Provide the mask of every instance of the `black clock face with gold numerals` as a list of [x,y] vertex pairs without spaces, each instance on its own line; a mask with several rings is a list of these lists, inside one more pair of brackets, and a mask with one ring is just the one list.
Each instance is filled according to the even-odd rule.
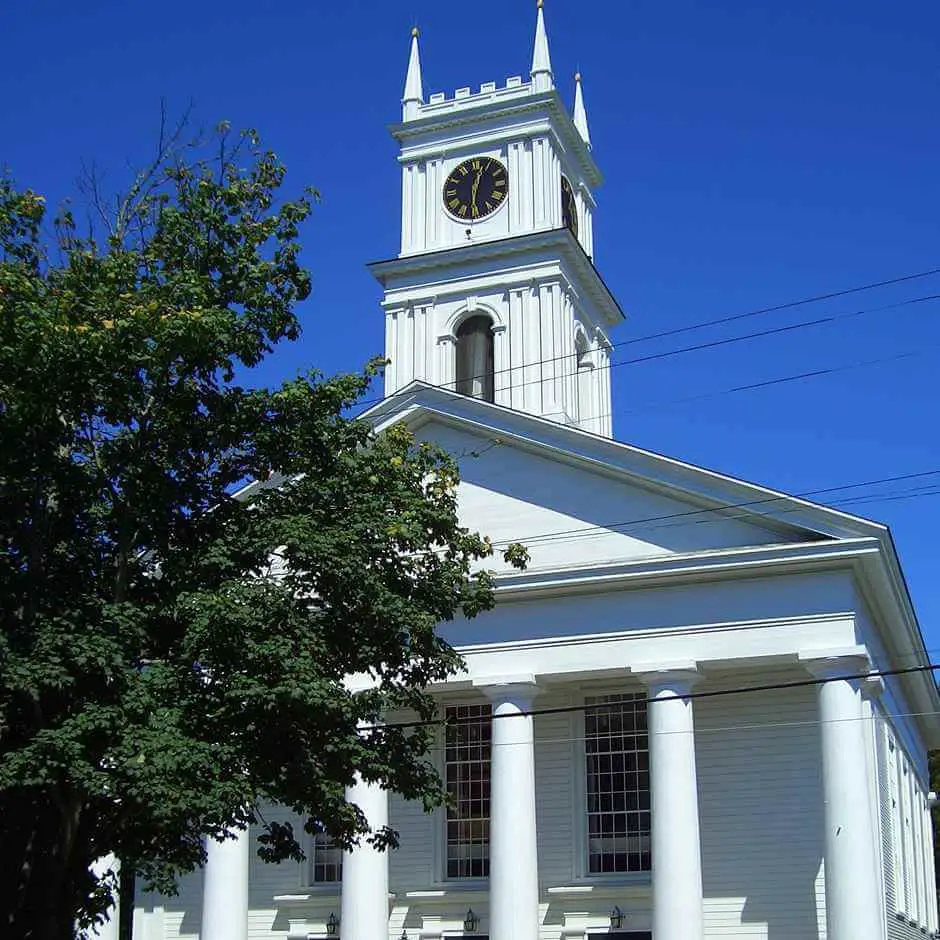
[[562,175],[561,182],[561,192],[563,224],[568,228],[576,238],[578,234],[578,217],[576,200],[569,181]]
[[448,175],[443,188],[443,203],[448,212],[458,219],[471,222],[484,218],[494,212],[506,200],[508,193],[508,171],[499,161],[488,157],[478,157],[463,161]]

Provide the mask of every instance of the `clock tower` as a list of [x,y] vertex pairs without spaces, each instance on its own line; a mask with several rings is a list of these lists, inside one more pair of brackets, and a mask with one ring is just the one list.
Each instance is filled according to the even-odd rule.
[[384,290],[386,329],[386,394],[394,394],[416,379],[611,437],[610,346],[608,333],[624,316],[593,264],[593,192],[602,180],[592,154],[580,78],[576,74],[574,113],[569,116],[555,87],[542,7],[539,0],[530,80],[517,76],[471,88],[424,97],[417,30],[413,30],[400,122],[390,128],[400,147],[402,178],[401,250],[396,258],[369,265]]

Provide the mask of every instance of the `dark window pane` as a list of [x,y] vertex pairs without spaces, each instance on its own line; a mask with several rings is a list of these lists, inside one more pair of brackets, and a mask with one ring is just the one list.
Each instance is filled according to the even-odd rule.
[[446,844],[446,873],[448,878],[485,877],[488,873],[488,840],[490,745],[491,711],[489,705],[450,706],[446,710],[448,748],[445,755],[447,789],[456,802],[447,811]]
[[492,402],[494,398],[494,370],[492,322],[485,316],[473,316],[463,322],[457,330],[456,369],[456,390],[460,393]]
[[645,732],[647,717],[646,697],[641,694],[621,694],[588,698],[585,719],[586,786],[588,821],[588,871],[594,873],[650,871],[649,773],[648,740]]

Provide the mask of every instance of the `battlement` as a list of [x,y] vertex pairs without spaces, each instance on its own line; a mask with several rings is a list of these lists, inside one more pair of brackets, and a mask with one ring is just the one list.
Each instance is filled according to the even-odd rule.
[[495,82],[483,83],[477,93],[473,93],[470,87],[458,88],[450,99],[442,92],[431,94],[426,103],[419,105],[411,119],[425,118],[474,107],[486,102],[509,100],[531,94],[533,90],[532,82],[524,82],[520,76],[508,77],[504,86],[498,88]]

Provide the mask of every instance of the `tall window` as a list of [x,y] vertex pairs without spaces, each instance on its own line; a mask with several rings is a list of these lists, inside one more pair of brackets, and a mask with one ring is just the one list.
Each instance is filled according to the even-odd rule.
[[447,789],[453,799],[453,805],[448,807],[446,826],[446,873],[448,878],[486,877],[489,873],[490,758],[491,752],[491,709],[489,705],[460,705],[446,708],[447,725],[445,755],[445,775]]
[[311,880],[312,884],[327,884],[341,881],[342,875],[342,862],[343,852],[340,846],[328,835],[323,832],[313,836],[309,861],[310,862]]
[[488,317],[480,315],[465,320],[457,329],[456,364],[456,389],[459,393],[493,402],[494,398],[494,362],[492,324]]
[[646,695],[640,693],[590,697],[586,699],[585,727],[587,815],[588,829],[588,869],[589,873],[645,872],[651,869],[651,828],[649,760]]

